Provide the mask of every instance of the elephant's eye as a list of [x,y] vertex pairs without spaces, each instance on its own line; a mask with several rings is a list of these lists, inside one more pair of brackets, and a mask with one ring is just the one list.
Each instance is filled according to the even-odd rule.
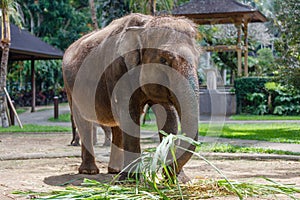
[[168,63],[166,59],[162,57],[160,59],[160,63],[163,64],[167,65]]

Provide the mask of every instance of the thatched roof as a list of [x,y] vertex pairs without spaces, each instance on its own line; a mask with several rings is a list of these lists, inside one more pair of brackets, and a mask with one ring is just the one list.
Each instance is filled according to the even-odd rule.
[[[11,25],[11,43],[9,56],[9,60],[30,60],[32,59],[37,60],[58,59],[62,59],[63,55],[62,51],[44,42],[39,38],[33,35],[29,32],[25,30],[20,29],[16,26],[12,24]],[[0,50],[1,52],[1,47]]]
[[178,16],[185,16],[193,20],[199,24],[219,24],[234,23],[238,21],[238,20],[242,21],[247,19],[251,22],[266,22],[267,18],[259,11],[247,5],[240,3],[235,0],[191,0],[191,1],[176,8],[172,12],[173,15]]

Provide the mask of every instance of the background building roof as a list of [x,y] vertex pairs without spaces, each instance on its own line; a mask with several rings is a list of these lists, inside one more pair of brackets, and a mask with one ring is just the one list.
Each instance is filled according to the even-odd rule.
[[[23,30],[12,24],[11,25],[11,43],[9,56],[9,60],[30,60],[32,59],[37,60],[58,59],[62,59],[63,55],[62,51],[44,42],[39,38],[33,35],[29,32],[25,30]],[[2,51],[1,49],[0,47],[0,51]]]
[[220,24],[233,23],[239,20],[249,20],[249,22],[264,22],[268,19],[259,11],[247,5],[241,3],[234,0],[191,0],[191,1],[180,6],[176,8],[171,13],[176,16],[185,16],[193,20],[199,24]]

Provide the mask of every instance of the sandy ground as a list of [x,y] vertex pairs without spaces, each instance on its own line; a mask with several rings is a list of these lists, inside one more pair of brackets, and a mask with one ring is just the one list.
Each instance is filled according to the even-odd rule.
[[[55,133],[33,134],[8,133],[4,134],[0,133],[0,199],[26,199],[26,197],[11,194],[14,190],[29,191],[47,191],[55,189],[60,189],[70,182],[74,185],[79,185],[85,177],[91,179],[108,182],[112,179],[112,175],[107,174],[107,165],[109,153],[109,148],[100,146],[102,144],[96,145],[97,163],[101,173],[93,176],[76,174],[81,161],[80,157],[80,147],[76,147],[68,146],[71,137],[71,133]],[[249,181],[262,182],[258,177],[264,176],[283,183],[290,183],[295,184],[300,187],[300,161],[272,160],[257,160],[209,159],[230,179],[241,181]],[[185,172],[188,177],[192,179],[216,179],[220,178],[217,172],[202,160],[192,159],[185,167]],[[214,199],[239,199],[236,197],[219,197]],[[99,141],[102,141],[102,135],[99,135]],[[276,199],[273,197],[267,197],[264,199]],[[283,196],[277,199],[285,199]],[[263,199],[261,198],[250,198],[252,199]]]

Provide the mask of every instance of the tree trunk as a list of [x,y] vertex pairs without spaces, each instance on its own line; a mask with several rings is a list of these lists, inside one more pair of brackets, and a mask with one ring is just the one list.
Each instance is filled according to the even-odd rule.
[[7,10],[2,8],[2,36],[1,41],[2,55],[1,59],[0,76],[0,114],[2,125],[2,127],[6,127],[5,128],[9,126],[8,118],[6,113],[7,109],[6,97],[4,89],[6,86],[7,67],[8,61],[10,42],[10,29],[9,20],[7,12]]
[[99,29],[98,25],[97,20],[96,10],[94,0],[89,0],[90,9],[92,22],[93,24],[93,29],[95,30]]
[[154,16],[156,12],[156,0],[150,0],[150,9],[151,15],[153,15]]

